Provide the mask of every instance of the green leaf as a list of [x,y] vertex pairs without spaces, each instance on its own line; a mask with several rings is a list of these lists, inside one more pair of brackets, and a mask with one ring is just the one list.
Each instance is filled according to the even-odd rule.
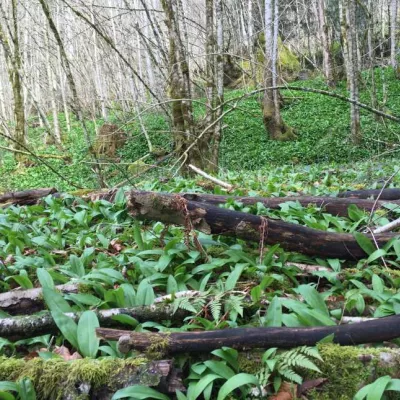
[[81,316],[78,323],[77,330],[78,341],[80,353],[84,356],[87,357],[95,358],[97,354],[99,346],[100,341],[96,334],[96,330],[100,325],[96,314],[92,311],[85,311]]
[[169,294],[176,293],[178,290],[178,284],[174,276],[170,275],[168,276],[167,285],[167,294]]
[[382,397],[388,385],[392,378],[391,377],[387,375],[379,378],[371,384],[370,388],[367,395],[367,400],[380,400]]
[[59,311],[51,311],[51,314],[58,328],[64,336],[66,340],[67,340],[77,349],[79,348],[78,344],[77,329],[77,325],[73,319],[67,316],[63,313]]
[[304,299],[307,304],[314,309],[315,309],[328,316],[329,316],[329,312],[327,307],[322,297],[315,288],[311,285],[301,285],[296,289],[299,293]]
[[271,327],[281,327],[282,325],[282,306],[280,300],[276,295],[271,302],[268,308],[264,323],[264,326]]
[[136,302],[138,306],[144,306],[153,304],[155,298],[154,291],[151,285],[147,279],[143,279],[140,283],[137,289]]
[[19,394],[22,400],[36,400],[36,395],[34,387],[30,379],[26,378],[23,378],[19,383]]
[[208,360],[204,362],[204,365],[208,368],[215,374],[222,376],[223,378],[227,380],[236,374],[235,373],[229,366],[227,366],[225,362]]
[[56,311],[65,313],[72,312],[72,310],[70,306],[60,293],[54,290],[47,287],[44,287],[42,290],[44,299],[46,303],[46,304],[50,311]]
[[0,391],[0,400],[16,400],[16,397],[12,395],[13,394],[4,391]]
[[383,293],[385,288],[383,280],[377,275],[375,273],[372,278],[372,284],[373,290],[377,292],[378,293]]
[[169,397],[149,387],[141,385],[132,385],[134,386],[127,387],[123,389],[119,390],[113,395],[112,400],[116,400],[124,398],[128,398],[130,397],[136,400],[148,399],[165,400],[170,400]]
[[227,291],[232,290],[235,288],[236,284],[242,273],[245,267],[249,265],[248,263],[244,263],[240,264],[236,264],[235,268],[229,275],[225,283],[225,290]]
[[396,391],[400,392],[400,379],[391,379],[391,380],[387,386],[386,389],[388,391]]
[[368,257],[367,262],[368,263],[370,263],[378,259],[379,258],[383,257],[387,255],[387,252],[385,250],[381,249],[377,249]]
[[211,374],[207,374],[198,381],[195,386],[193,390],[192,396],[194,396],[190,398],[190,400],[194,400],[198,398],[208,386],[210,384],[214,381],[218,379],[222,379],[221,375]]
[[13,391],[18,392],[18,386],[16,383],[9,381],[0,381],[0,390],[3,391]]
[[80,258],[79,259],[76,255],[72,254],[70,257],[70,259],[71,271],[76,275],[81,278],[82,277],[85,275],[85,269],[83,264]]
[[74,302],[79,304],[80,303],[84,305],[92,306],[96,306],[100,304],[101,303],[101,299],[93,295],[86,293],[80,293],[76,294],[72,293],[65,296],[65,299],[74,301]]
[[356,232],[353,234],[359,246],[363,249],[366,254],[371,255],[376,249],[376,247],[372,241],[372,240],[363,234],[358,232]]
[[223,384],[218,393],[217,400],[223,400],[235,390],[240,387],[247,385],[259,386],[259,382],[257,378],[253,375],[244,373],[240,373],[232,377],[226,382]]
[[120,314],[118,315],[114,315],[111,319],[119,322],[123,324],[131,326],[135,328],[139,323],[136,319],[128,315]]
[[47,270],[43,268],[38,268],[36,272],[37,274],[38,279],[43,289],[45,287],[52,289],[54,289],[55,286],[53,280],[51,276]]

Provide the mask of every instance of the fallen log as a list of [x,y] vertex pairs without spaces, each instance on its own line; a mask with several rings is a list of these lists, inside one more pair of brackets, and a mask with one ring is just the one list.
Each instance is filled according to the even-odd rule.
[[[116,358],[67,360],[59,359],[44,360],[37,357],[29,360],[1,357],[0,362],[0,374],[3,380],[18,382],[29,376],[36,392],[36,397],[30,397],[44,400],[63,399],[110,400],[116,391],[128,386],[137,385],[152,387],[163,393],[175,394],[176,390],[185,390],[182,382],[181,373],[173,367],[173,360],[150,361],[145,358],[131,358],[124,360]],[[7,397],[0,396],[2,399]]]
[[334,334],[333,342],[342,345],[352,345],[370,343],[376,343],[395,339],[400,337],[400,315],[388,317],[347,325],[295,328],[237,328],[211,331],[191,332],[152,333],[132,332],[124,330],[117,330],[97,327],[96,332],[101,339],[110,340],[118,340],[119,350],[125,354],[131,350],[144,351],[151,349],[157,349],[165,354],[170,354],[187,352],[192,353],[206,353],[225,346],[240,350],[277,347],[282,348],[289,348],[306,345],[307,346],[314,346],[325,337]]
[[386,189],[359,190],[349,191],[343,192],[338,194],[338,198],[347,198],[368,199],[370,198],[375,199],[379,198],[379,200],[400,200],[400,189],[394,188],[388,188]]
[[46,188],[42,189],[36,189],[24,191],[10,192],[0,195],[0,204],[5,205],[29,205],[36,204],[38,200],[51,194],[57,193],[57,189],[53,188]]
[[[40,314],[14,317],[9,317],[0,319],[0,337],[14,341],[57,332],[57,327],[50,312],[47,311]],[[97,310],[95,311],[101,325],[106,326],[119,326],[122,324],[116,318],[123,315],[129,316],[134,318],[140,322],[150,321],[159,322],[165,320],[182,321],[189,313],[179,308],[174,314],[172,306],[162,304],[156,304],[158,305],[104,310]],[[64,313],[77,322],[81,313]]]
[[[149,192],[131,191],[128,195],[128,211],[132,216],[142,219],[149,219],[171,224],[188,226],[208,234],[231,236],[248,241],[254,241],[265,244],[273,245],[278,243],[286,250],[315,256],[353,260],[361,259],[366,257],[364,250],[360,247],[352,234],[327,232],[281,221],[221,208],[204,203],[187,200],[178,195]],[[397,235],[389,233],[384,233],[373,236],[377,246],[381,247]],[[365,235],[372,240],[372,235]]]
[[[16,290],[3,293],[0,294],[0,310],[12,315],[25,314],[23,315],[32,314],[45,308],[42,292],[42,288],[32,288],[34,289],[22,290]],[[78,284],[66,284],[64,285],[57,285],[56,289],[63,293],[78,293]]]
[[[363,210],[369,212],[383,207],[388,201],[378,201],[354,198],[319,197],[314,196],[306,197],[299,197],[295,196],[287,197],[273,197],[269,198],[261,197],[231,196],[207,194],[183,193],[181,196],[188,200],[213,205],[225,204],[230,198],[245,205],[251,205],[259,203],[262,203],[265,207],[273,209],[279,209],[281,205],[287,202],[298,202],[304,207],[311,205],[322,208],[329,214],[347,217],[348,215],[348,209],[350,205],[354,205]],[[400,207],[400,201],[394,201],[391,203],[396,204]]]

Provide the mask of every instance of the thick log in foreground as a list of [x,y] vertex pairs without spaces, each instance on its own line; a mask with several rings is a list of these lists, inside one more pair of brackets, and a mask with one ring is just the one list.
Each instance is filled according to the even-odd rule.
[[379,200],[400,200],[400,189],[394,188],[389,188],[387,189],[359,190],[342,192],[338,194],[338,198],[346,198],[367,199],[371,199],[369,198],[375,199],[379,198]]
[[10,192],[0,195],[0,205],[29,205],[36,204],[38,200],[51,194],[57,193],[57,189],[53,188],[45,188],[43,189],[36,189],[24,191],[14,192]]
[[[181,196],[188,200],[213,205],[225,204],[230,199],[240,202],[244,205],[251,205],[259,203],[262,203],[265,207],[273,209],[279,209],[281,204],[288,202],[298,202],[304,207],[311,205],[322,208],[329,214],[347,217],[348,215],[348,209],[350,205],[354,205],[363,210],[369,212],[383,207],[383,205],[389,203],[386,201],[380,201],[352,198],[320,197],[313,196],[305,197],[299,197],[295,196],[287,197],[273,197],[269,198],[261,197],[229,196],[221,195],[205,194],[185,193]],[[400,206],[400,201],[394,201],[390,203]]]
[[392,340],[400,337],[400,315],[396,315],[364,322],[347,325],[297,328],[240,328],[197,332],[147,333],[101,328],[96,329],[97,335],[101,338],[107,340],[118,340],[120,351],[126,353],[130,350],[147,351],[151,349],[157,349],[167,354],[182,353],[186,352],[191,353],[201,352],[206,353],[225,346],[241,350],[276,347],[283,348],[289,348],[306,345],[313,346],[325,337],[333,334],[335,343],[342,345],[352,345],[370,343],[377,343]]
[[[135,217],[186,226],[189,220],[194,229],[210,234],[233,236],[243,240],[261,242],[271,245],[279,244],[286,250],[315,256],[353,260],[365,258],[366,254],[358,244],[352,234],[333,233],[314,229],[294,224],[221,208],[204,203],[189,201],[180,196],[160,193],[131,191],[128,195],[128,212]],[[397,235],[389,233],[374,235],[377,244],[380,248]],[[372,235],[365,235],[372,240]]]

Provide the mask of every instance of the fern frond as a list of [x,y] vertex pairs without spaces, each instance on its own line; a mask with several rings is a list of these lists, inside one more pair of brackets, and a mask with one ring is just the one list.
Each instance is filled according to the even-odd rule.
[[287,368],[285,369],[279,370],[279,372],[286,380],[294,382],[298,384],[301,384],[303,380],[301,376],[291,369]]
[[321,357],[317,348],[315,347],[303,346],[299,348],[299,351],[303,354],[309,357],[310,357],[320,360],[318,361],[323,361],[322,357]]

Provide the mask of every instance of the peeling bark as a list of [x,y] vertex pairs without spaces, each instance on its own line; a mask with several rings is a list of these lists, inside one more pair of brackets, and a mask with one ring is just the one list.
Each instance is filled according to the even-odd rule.
[[36,189],[24,191],[14,192],[10,192],[0,195],[0,205],[29,205],[36,204],[38,200],[51,194],[57,193],[57,190],[54,188],[45,188],[43,189]]
[[339,198],[345,198],[366,199],[370,199],[368,198],[383,200],[400,200],[400,189],[392,188],[386,189],[360,190],[348,191],[337,194]]

